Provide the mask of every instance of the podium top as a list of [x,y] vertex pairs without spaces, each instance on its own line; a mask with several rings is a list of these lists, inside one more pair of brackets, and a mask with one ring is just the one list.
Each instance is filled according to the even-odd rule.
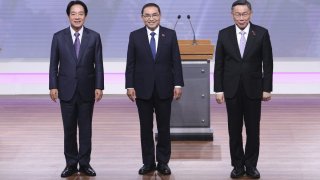
[[211,40],[196,40],[196,43],[193,43],[193,40],[178,40],[179,47],[180,51],[181,59],[184,60],[209,60],[213,58],[214,48],[215,47],[211,44]]
[[[184,45],[193,45],[193,40],[178,40],[178,43]],[[199,46],[199,44],[204,45],[204,44],[211,45],[211,40],[196,40],[196,42]]]

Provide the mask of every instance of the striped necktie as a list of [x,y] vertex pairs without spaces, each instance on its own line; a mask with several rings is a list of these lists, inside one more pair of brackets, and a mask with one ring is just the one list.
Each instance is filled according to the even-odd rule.
[[246,32],[243,31],[239,32],[241,34],[240,43],[240,47],[239,45],[241,57],[243,58],[243,54],[245,49],[246,44],[246,40],[245,36]]
[[74,43],[74,47],[76,54],[77,60],[78,58],[80,47],[80,38],[79,40],[80,33],[76,32],[74,35],[76,38]]

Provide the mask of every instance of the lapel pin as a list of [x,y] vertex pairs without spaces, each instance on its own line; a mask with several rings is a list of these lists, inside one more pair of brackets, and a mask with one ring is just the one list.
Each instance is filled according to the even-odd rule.
[[253,36],[257,36],[256,35],[255,31],[252,30],[252,31]]
[[162,34],[162,37],[165,37],[165,34]]

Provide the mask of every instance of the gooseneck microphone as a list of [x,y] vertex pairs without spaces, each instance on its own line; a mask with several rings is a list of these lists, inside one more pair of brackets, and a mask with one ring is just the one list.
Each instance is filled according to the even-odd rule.
[[174,26],[174,31],[178,22],[181,17],[181,15],[178,15],[177,18],[176,22]]
[[195,34],[193,26],[190,19],[191,19],[191,16],[189,15],[187,15],[187,19],[189,20],[190,25],[192,29],[193,35],[193,41],[192,45],[197,45]]

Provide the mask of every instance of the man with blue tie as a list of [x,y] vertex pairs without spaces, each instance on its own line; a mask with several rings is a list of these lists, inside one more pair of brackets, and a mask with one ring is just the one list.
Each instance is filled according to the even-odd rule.
[[[64,151],[66,162],[66,166],[60,177],[68,177],[78,172],[78,163],[80,167],[79,171],[88,176],[96,176],[96,173],[90,165],[90,160],[92,141],[91,143],[92,131],[92,119],[94,103],[100,101],[103,95],[104,83],[104,77],[102,53],[102,46],[100,36],[98,33],[83,26],[88,12],[87,6],[81,1],[71,1],[68,5],[66,10],[71,26],[54,34],[51,47],[49,78],[50,97],[55,103],[58,97],[60,102],[64,131]],[[77,126],[79,129],[79,150],[77,142]]]
[[[127,95],[131,101],[136,102],[140,121],[140,130],[143,165],[139,170],[139,174],[143,175],[156,170],[160,173],[166,175],[172,174],[168,164],[171,154],[170,125],[171,103],[173,98],[177,100],[181,97],[182,91],[182,86],[184,86],[179,48],[175,31],[164,27],[160,25],[161,13],[160,8],[157,4],[149,3],[144,5],[141,11],[141,18],[146,26],[130,33],[127,55],[126,76],[126,83]],[[158,141],[155,149],[154,145],[153,122],[153,114],[155,111],[158,134]]]
[[[216,93],[216,100],[219,104],[226,102],[228,121],[229,140],[231,160],[232,167],[234,167],[230,174],[231,178],[240,178],[245,174],[252,178],[260,178],[260,174],[257,168],[256,169],[259,155],[260,137],[261,100],[268,102],[271,98],[273,71],[273,61],[272,48],[269,35],[268,30],[250,22],[252,14],[251,3],[245,0],[237,0],[232,5],[231,10],[231,14],[235,24],[223,29],[219,33],[216,48],[215,59],[214,82],[214,90]],[[245,124],[247,138],[244,150],[243,145],[242,134],[243,124]]]

